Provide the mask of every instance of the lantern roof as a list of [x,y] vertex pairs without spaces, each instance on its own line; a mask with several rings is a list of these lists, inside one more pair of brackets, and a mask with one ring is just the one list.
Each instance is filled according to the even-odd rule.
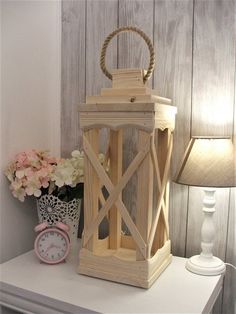
[[158,128],[162,130],[166,128],[174,129],[175,125],[175,115],[177,111],[176,107],[172,106],[171,99],[158,96],[157,91],[147,87],[143,80],[145,74],[145,70],[139,69],[121,69],[112,71],[112,88],[102,88],[100,95],[86,97],[86,104],[79,105],[80,119],[80,127],[86,129],[99,127],[107,127],[114,129],[131,126],[146,130],[146,131],[150,132]]

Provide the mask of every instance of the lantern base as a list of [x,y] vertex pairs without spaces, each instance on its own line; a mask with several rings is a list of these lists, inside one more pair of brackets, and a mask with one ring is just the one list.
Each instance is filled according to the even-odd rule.
[[103,279],[145,288],[150,288],[155,281],[170,263],[172,258],[170,251],[170,240],[168,240],[161,249],[159,249],[153,257],[147,260],[139,261],[132,260],[134,259],[136,254],[136,250],[121,248],[117,250],[108,250],[102,255],[96,255],[87,249],[83,248],[80,251],[80,258],[78,272],[81,274]]

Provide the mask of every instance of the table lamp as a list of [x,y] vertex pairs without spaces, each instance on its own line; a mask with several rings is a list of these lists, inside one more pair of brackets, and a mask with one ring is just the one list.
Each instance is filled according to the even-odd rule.
[[180,184],[203,187],[205,193],[203,201],[203,208],[204,218],[201,231],[201,246],[202,252],[198,255],[191,257],[186,264],[186,268],[191,272],[202,275],[218,275],[225,272],[225,265],[223,261],[213,255],[212,251],[213,247],[213,242],[215,234],[215,230],[213,220],[213,215],[215,211],[215,199],[214,195],[216,190],[215,188],[221,188],[236,187],[236,161],[233,144],[230,137],[192,137],[186,150],[179,169],[173,181]]

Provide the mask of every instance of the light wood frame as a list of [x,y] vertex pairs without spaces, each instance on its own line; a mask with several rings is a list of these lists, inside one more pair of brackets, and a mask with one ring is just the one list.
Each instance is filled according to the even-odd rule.
[[[85,157],[85,167],[84,171],[85,179],[85,224],[83,236],[83,246],[80,252],[80,261],[78,269],[79,273],[96,277],[138,286],[148,289],[156,279],[171,261],[168,218],[168,206],[169,190],[168,185],[171,155],[173,144],[173,133],[175,122],[176,108],[171,105],[169,99],[158,97],[155,91],[151,92],[144,88],[145,104],[140,95],[130,95],[130,88],[132,91],[132,78],[129,88],[122,87],[122,80],[120,88],[112,88],[101,96],[93,96],[87,97],[87,104],[79,106],[80,114],[80,124],[83,130],[83,145]],[[138,131],[138,149],[137,154],[126,170],[122,173],[122,129],[128,126],[136,127]],[[135,172],[138,175],[136,221],[135,223],[122,200],[122,191]],[[98,144],[99,130],[103,127],[111,128],[109,148],[110,166],[108,174],[99,161],[98,154]],[[98,228],[104,217],[108,217],[109,223],[109,236],[104,239],[98,239]],[[153,211],[153,182],[155,176],[157,184],[157,204]],[[131,235],[122,235],[121,224],[122,218]],[[101,190],[104,186],[110,195],[105,199]],[[123,70],[122,77],[130,72]],[[101,209],[98,208],[99,200],[101,204]],[[129,98],[130,102],[123,100]]]

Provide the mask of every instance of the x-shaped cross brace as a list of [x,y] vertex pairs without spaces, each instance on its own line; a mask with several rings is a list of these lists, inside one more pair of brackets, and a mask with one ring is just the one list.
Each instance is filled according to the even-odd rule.
[[138,153],[132,162],[129,166],[120,180],[115,187],[106,173],[104,169],[98,160],[89,143],[84,134],[83,139],[83,147],[86,154],[91,164],[94,168],[101,182],[106,188],[110,194],[107,200],[98,213],[98,214],[94,220],[91,224],[89,229],[85,230],[83,240],[83,245],[87,245],[86,244],[107,213],[108,213],[114,203],[119,210],[123,219],[130,231],[140,251],[145,259],[147,255],[147,245],[140,234],[127,209],[123,202],[118,198],[121,192],[144,159],[150,149],[150,140],[148,140],[142,149]]
[[103,198],[103,206],[94,220],[91,224],[89,229],[85,230],[83,240],[85,246],[88,241],[105,216],[109,211],[114,203],[119,210],[123,219],[130,231],[140,251],[144,258],[151,255],[150,253],[154,238],[160,214],[162,211],[164,219],[166,233],[168,236],[168,227],[167,218],[165,214],[165,208],[166,206],[164,200],[165,187],[167,183],[170,162],[173,143],[173,140],[171,136],[162,182],[161,181],[157,157],[153,140],[151,136],[151,154],[157,179],[158,190],[160,194],[158,201],[156,213],[149,235],[148,244],[144,241],[124,204],[119,198],[121,192],[144,159],[150,149],[150,141],[147,141],[143,148],[138,153],[116,186],[114,186],[104,169],[98,160],[85,135],[83,136],[84,146],[84,150],[90,162],[94,168],[99,178],[110,194],[106,202]]
[[161,182],[158,160],[156,154],[155,146],[153,141],[152,140],[151,147],[151,154],[157,179],[157,182],[158,190],[160,194],[157,205],[156,212],[150,232],[148,242],[148,250],[150,254],[151,249],[154,239],[157,226],[160,214],[162,211],[164,220],[165,228],[168,237],[169,231],[167,219],[165,212],[166,205],[165,204],[164,199],[164,195],[166,186],[169,176],[170,163],[173,145],[173,137],[171,136],[166,159],[163,177]]

